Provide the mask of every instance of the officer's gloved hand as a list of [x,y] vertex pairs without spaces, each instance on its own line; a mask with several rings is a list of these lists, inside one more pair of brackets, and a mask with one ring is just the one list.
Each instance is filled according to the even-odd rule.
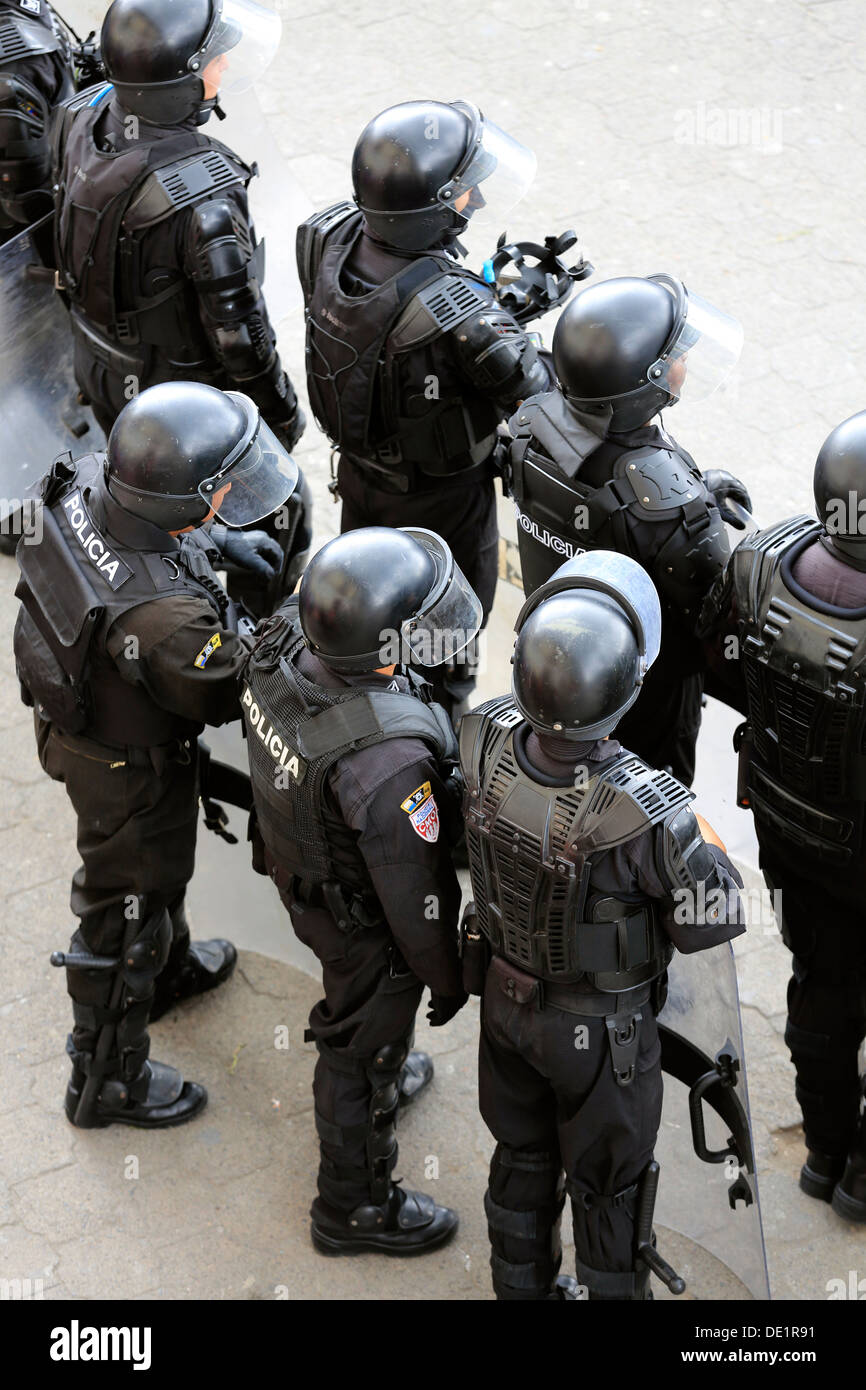
[[437,1027],[444,1026],[457,1014],[467,1001],[469,996],[464,991],[459,994],[452,996],[431,995],[427,1018],[430,1027]]
[[274,433],[287,452],[291,454],[305,432],[307,422],[305,413],[299,403],[292,415],[287,421],[271,426]]
[[725,470],[710,469],[702,475],[706,487],[713,496],[723,520],[738,530],[745,530],[745,522],[726,506],[726,499],[730,499],[743,507],[746,511],[751,512],[752,506],[750,495],[742,482]]
[[278,573],[283,561],[283,553],[277,542],[262,530],[244,531],[232,529],[220,524],[214,524],[211,528],[211,537],[224,558],[240,568],[250,571],[268,582]]

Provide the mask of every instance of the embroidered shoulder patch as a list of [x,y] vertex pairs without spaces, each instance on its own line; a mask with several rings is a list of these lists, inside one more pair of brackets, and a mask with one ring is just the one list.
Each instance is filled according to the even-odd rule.
[[432,789],[430,782],[426,782],[418,788],[407,798],[401,804],[401,809],[409,815],[420,806],[431,794]]
[[434,843],[438,840],[440,823],[438,809],[435,798],[431,795],[414,811],[410,815],[410,821],[416,833],[422,838],[430,843]]
[[222,646],[220,633],[215,633],[195,659],[194,666],[199,669],[203,669],[214,652]]

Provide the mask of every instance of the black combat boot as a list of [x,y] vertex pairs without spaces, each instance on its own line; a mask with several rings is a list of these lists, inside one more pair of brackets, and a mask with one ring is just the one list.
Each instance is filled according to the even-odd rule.
[[76,1064],[66,1092],[65,1109],[68,1120],[78,1128],[102,1128],[116,1122],[142,1128],[164,1128],[183,1124],[200,1113],[208,1102],[205,1087],[193,1082],[186,1082],[177,1070],[163,1063],[147,1060],[139,1078],[129,1083],[116,1079],[105,1079],[93,1104],[81,1106],[88,1075]]
[[848,1159],[842,1176],[835,1186],[832,1195],[832,1207],[836,1214],[848,1222],[861,1223],[866,1222],[866,1155],[855,1151]]
[[185,954],[174,968],[171,958],[156,982],[149,1018],[150,1023],[158,1020],[173,1007],[185,1000],[217,988],[231,976],[237,963],[237,950],[231,942],[221,939],[189,943]]
[[414,1101],[433,1079],[434,1069],[432,1058],[424,1052],[414,1050],[409,1052],[400,1072],[398,1084],[399,1090],[399,1106],[404,1108]]
[[208,1102],[204,1087],[184,1080],[179,1072],[166,1064],[149,1060],[150,1041],[147,1028],[155,981],[168,960],[172,930],[167,910],[161,909],[141,922],[129,921],[119,959],[100,957],[91,952],[80,931],[72,940],[73,951],[60,958],[65,965],[73,1006],[74,1030],[66,1045],[74,1069],[66,1092],[65,1111],[70,1122],[79,1128],[101,1128],[116,1122],[143,1128],[161,1128],[181,1124],[197,1115]]
[[845,1169],[845,1157],[828,1155],[809,1149],[799,1177],[799,1185],[802,1191],[811,1197],[828,1202],[833,1199],[834,1190]]
[[440,1247],[454,1235],[458,1226],[458,1214],[447,1207],[440,1206],[427,1194],[406,1190],[393,1184],[390,1195],[382,1205],[364,1204],[348,1214],[327,1206],[320,1198],[314,1200],[311,1210],[312,1221],[311,1234],[314,1247],[325,1256],[373,1252],[399,1256],[419,1255]]

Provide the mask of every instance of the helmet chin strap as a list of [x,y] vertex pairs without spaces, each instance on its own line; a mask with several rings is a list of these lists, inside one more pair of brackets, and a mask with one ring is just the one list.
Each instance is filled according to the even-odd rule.
[[226,114],[219,104],[219,96],[206,100],[200,106],[195,116],[195,125],[202,126],[207,123],[210,118],[211,114],[215,114],[218,120],[223,121],[226,119]]

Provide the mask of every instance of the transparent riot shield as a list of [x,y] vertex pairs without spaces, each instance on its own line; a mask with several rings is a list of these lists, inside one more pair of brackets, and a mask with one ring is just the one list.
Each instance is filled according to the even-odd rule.
[[15,528],[15,520],[25,493],[48,469],[57,455],[68,450],[78,456],[104,447],[104,437],[88,408],[81,406],[73,373],[73,342],[68,315],[38,254],[38,242],[50,223],[50,218],[16,236],[0,249],[0,539],[9,541]]
[[654,1154],[662,1169],[654,1220],[659,1252],[686,1282],[686,1296],[698,1300],[768,1299],[770,1295],[751,1130],[735,961],[730,943],[690,955],[676,954],[669,971],[669,994],[659,1018],[665,1091],[662,1121]]

